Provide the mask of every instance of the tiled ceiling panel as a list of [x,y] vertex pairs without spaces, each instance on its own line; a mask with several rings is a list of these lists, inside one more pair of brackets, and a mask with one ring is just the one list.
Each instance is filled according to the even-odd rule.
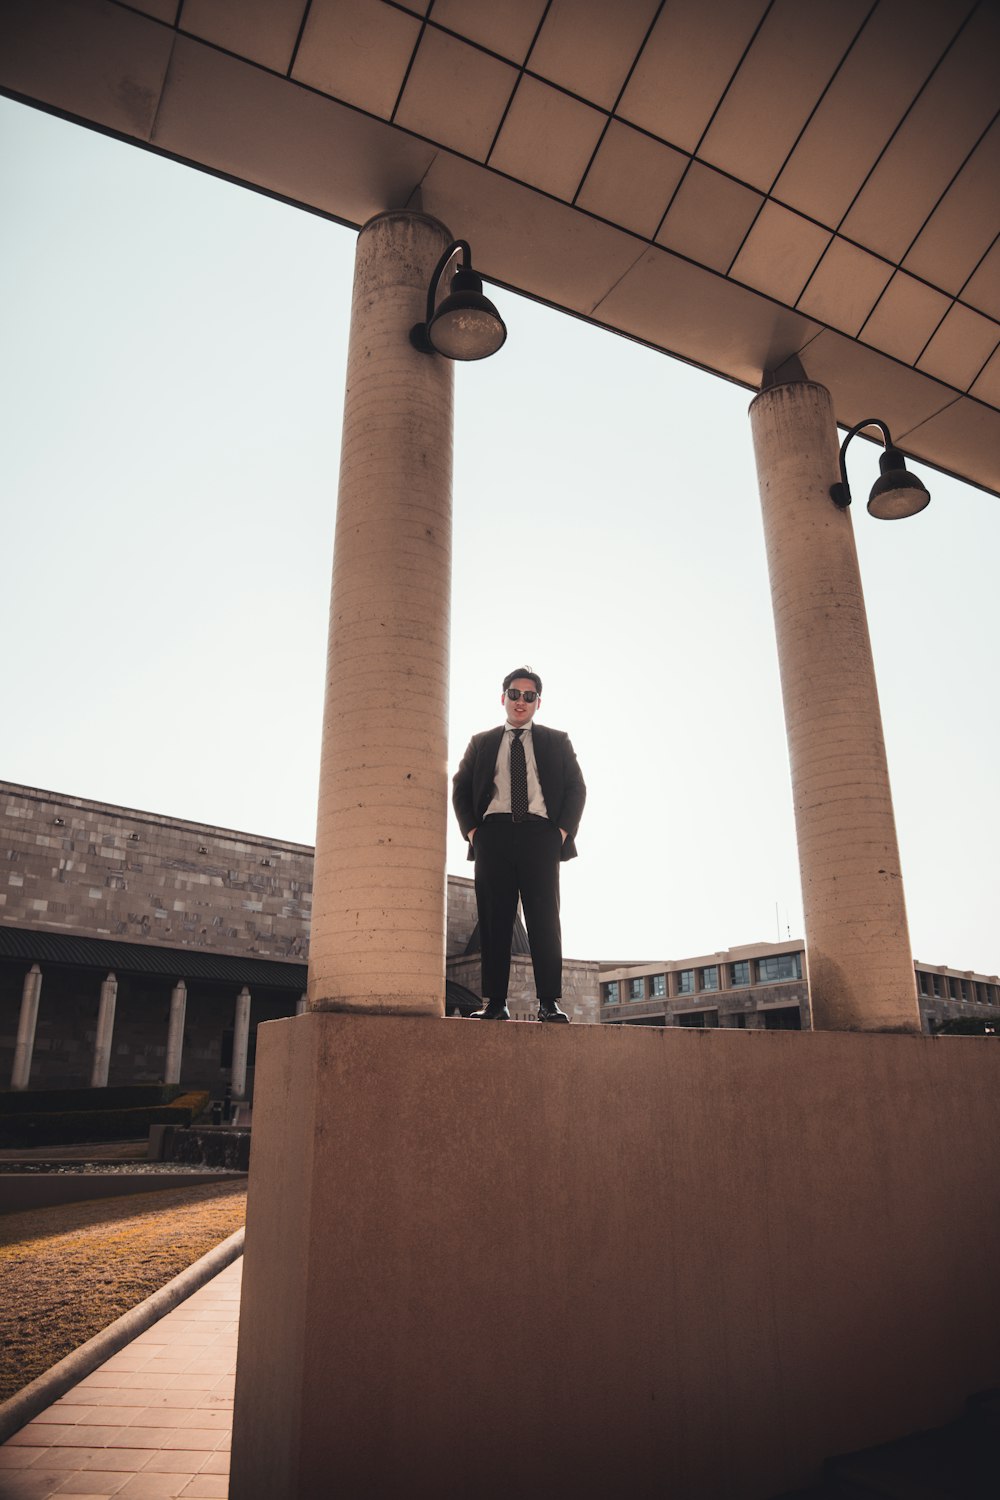
[[669,340],[675,353],[714,369],[725,363],[735,377],[756,385],[760,377],[747,378],[761,359],[765,368],[775,368],[802,347],[819,331],[814,323],[764,298],[745,293],[721,277],[704,277],[695,266],[656,250],[649,250],[615,286],[595,311],[599,321],[657,345]]
[[657,237],[658,243],[718,272],[727,272],[763,202],[762,195],[698,162],[693,161],[676,194]]
[[841,61],[869,7],[868,0],[842,0],[835,6],[815,6],[796,0],[775,0],[698,150],[699,157],[765,192],[769,190],[835,69]]
[[835,238],[831,243],[796,304],[799,310],[852,336],[858,333],[893,274],[891,266],[844,240]]
[[654,234],[688,161],[687,157],[618,121],[611,121],[577,199],[578,205],[647,238]]
[[306,0],[184,0],[181,21],[183,30],[274,70],[287,72],[306,7]]
[[1000,232],[1000,120],[996,120],[932,215],[903,262],[905,269],[957,295]]
[[874,415],[887,423],[895,440],[901,442],[905,432],[912,424],[921,423],[955,399],[955,391],[904,366],[890,364],[878,354],[835,330],[825,329],[803,351],[802,360],[809,378],[838,391],[837,420],[845,428]]
[[828,231],[776,204],[768,202],[763,207],[731,269],[732,278],[759,291],[794,305],[831,239]]
[[394,150],[387,153],[381,123],[316,93],[299,89],[288,90],[281,79],[257,67],[249,68],[230,56],[182,37],[177,42],[156,122],[155,144],[165,151],[302,202],[355,223],[362,223],[386,207],[404,207],[438,149],[398,131],[392,136]]
[[767,0],[734,0],[725,7],[700,0],[671,0],[661,12],[626,89],[618,110],[621,117],[689,152],[694,151],[767,7]]
[[0,89],[352,224],[417,201],[474,244],[476,263],[501,282],[752,386],[798,353],[809,376],[829,384],[839,421],[848,424],[879,410],[896,432],[918,432],[921,454],[1000,492],[995,339],[1000,325],[1000,85],[1000,0],[586,0],[237,0],[6,0],[0,7]]
[[605,116],[559,91],[530,77],[522,77],[490,160],[490,166],[562,199],[571,200],[576,193],[605,124]]
[[957,303],[950,310],[917,362],[917,367],[961,390],[968,390],[1000,343],[1000,325]]
[[1000,6],[991,2],[976,9],[940,64],[867,181],[843,223],[843,233],[897,263],[903,257],[996,114],[998,102],[997,72],[1000,55]]
[[969,451],[985,451],[1000,452],[1000,413],[969,398],[959,398],[916,427],[898,437],[896,441],[905,441],[907,450],[958,475],[964,474]]
[[658,0],[616,0],[612,6],[605,0],[552,0],[528,63],[531,71],[605,109],[611,109],[624,85],[646,33],[658,7]]
[[388,120],[395,105],[421,31],[421,22],[415,17],[380,0],[313,0],[292,73],[293,79]]
[[922,86],[941,52],[972,8],[973,0],[958,0],[950,7],[942,7],[938,0],[882,0],[869,17],[775,183],[774,194],[780,201],[835,228],[850,206],[854,196]]
[[434,24],[456,32],[519,66],[523,64],[545,10],[545,0],[461,0],[435,0],[432,16]]
[[56,0],[41,6],[34,0],[8,0],[0,9],[0,55],[4,88],[145,142],[149,137],[175,39],[174,33],[151,20],[95,0]]
[[396,124],[482,161],[487,156],[519,76],[515,67],[445,33],[427,28],[422,37],[396,113]]
[[860,329],[860,336],[865,343],[885,351],[890,356],[907,364],[913,364],[949,309],[949,300],[944,294],[901,272],[896,272],[865,324]]
[[182,0],[131,0],[131,8],[172,25],[176,22]]
[[423,208],[469,240],[475,252],[475,265],[487,277],[518,289],[531,280],[533,295],[557,305],[567,297],[577,311],[588,315],[635,261],[638,248],[634,237],[495,173],[476,189],[483,173],[475,164],[440,151],[421,182]]

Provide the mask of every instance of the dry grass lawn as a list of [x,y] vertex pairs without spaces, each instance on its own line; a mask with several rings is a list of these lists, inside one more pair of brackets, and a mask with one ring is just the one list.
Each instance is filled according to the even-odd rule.
[[7,1398],[156,1290],[245,1223],[246,1183],[228,1181],[54,1207],[0,1216],[0,1401]]

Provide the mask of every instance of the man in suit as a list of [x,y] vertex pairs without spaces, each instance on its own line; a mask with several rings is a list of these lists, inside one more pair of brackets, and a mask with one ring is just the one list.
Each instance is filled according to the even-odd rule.
[[586,798],[586,787],[568,735],[533,722],[541,703],[542,680],[528,667],[518,669],[504,678],[501,702],[506,708],[506,723],[473,736],[454,778],[453,805],[462,831],[470,845],[468,858],[475,861],[475,881],[481,945],[484,1008],[473,1014],[480,1019],[509,1019],[507,1000],[513,929],[520,896],[530,944],[540,1021],[568,1023],[569,1018],[560,1007],[562,958],[559,910],[559,862],[576,857],[575,837]]

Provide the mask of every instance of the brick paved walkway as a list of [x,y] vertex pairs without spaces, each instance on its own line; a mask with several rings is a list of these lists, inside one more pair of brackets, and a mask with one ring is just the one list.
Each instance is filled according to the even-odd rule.
[[51,1496],[160,1500],[160,1496],[204,1500],[227,1496],[239,1304],[243,1261],[239,1259],[80,1383],[0,1447],[0,1500],[47,1500]]

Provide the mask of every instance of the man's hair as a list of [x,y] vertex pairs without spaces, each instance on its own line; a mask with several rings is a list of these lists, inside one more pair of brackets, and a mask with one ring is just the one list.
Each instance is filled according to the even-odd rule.
[[530,679],[534,682],[538,695],[542,696],[542,681],[539,675],[526,666],[511,672],[504,678],[502,686],[505,693],[512,682],[518,679]]

